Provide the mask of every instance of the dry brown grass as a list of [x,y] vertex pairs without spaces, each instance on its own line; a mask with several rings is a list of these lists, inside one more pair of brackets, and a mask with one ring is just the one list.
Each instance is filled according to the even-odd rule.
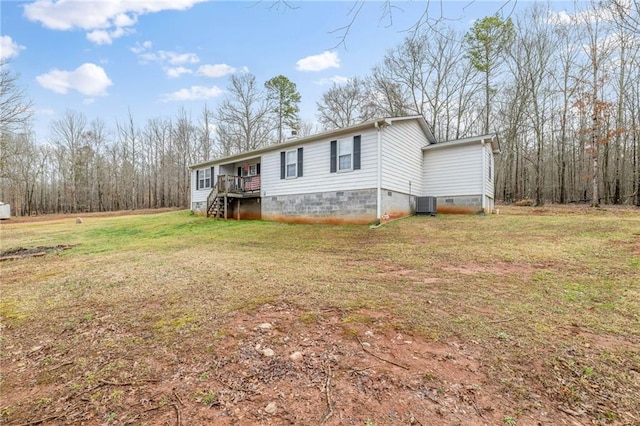
[[[238,332],[237,323],[252,318],[259,324],[271,305],[298,318],[285,327],[337,332],[346,352],[359,350],[352,337],[375,325],[384,333],[401,333],[422,344],[463,349],[479,363],[474,372],[486,378],[485,395],[501,402],[490,411],[475,408],[477,423],[512,418],[523,424],[554,420],[630,424],[640,422],[640,314],[640,216],[637,210],[566,210],[550,208],[500,207],[500,215],[415,217],[391,223],[375,230],[362,226],[291,225],[282,223],[217,221],[181,212],[121,217],[88,217],[80,225],[71,217],[48,222],[1,224],[2,250],[71,244],[75,248],[38,257],[2,262],[0,313],[2,319],[0,405],[3,423],[16,424],[48,418],[60,423],[109,423],[117,420],[159,424],[176,421],[170,404],[178,404],[184,424],[205,421],[217,408],[233,419],[235,407],[202,407],[201,400],[214,397],[220,389],[200,389],[199,374],[225,371],[232,377],[235,372],[210,367],[210,359],[226,359],[220,351],[241,351],[229,363],[252,360],[243,350],[242,340],[257,342],[250,332]],[[263,417],[263,413],[245,417],[253,422],[283,423],[287,417]],[[381,424],[393,423],[384,412],[371,411],[371,420]],[[447,417],[440,413],[443,422],[475,423],[471,417]],[[279,368],[283,377],[293,377],[291,368],[271,363],[264,368]],[[178,385],[184,390],[179,404],[170,390]],[[334,364],[325,361],[307,365],[322,369]],[[294,417],[295,422],[317,423],[318,419]],[[132,397],[148,398],[160,398],[147,404]],[[352,412],[351,422],[368,420]],[[252,400],[231,403],[239,409]],[[326,376],[312,376],[324,383]]]

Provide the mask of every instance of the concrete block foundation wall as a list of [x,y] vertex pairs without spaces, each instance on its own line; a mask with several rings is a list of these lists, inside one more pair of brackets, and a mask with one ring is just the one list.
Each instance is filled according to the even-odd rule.
[[408,216],[414,213],[416,204],[415,196],[395,191],[383,189],[382,192],[382,217],[384,221],[386,218],[391,219]]
[[482,195],[469,195],[465,196],[453,196],[437,197],[437,213],[470,214],[477,213],[482,211]]
[[[228,218],[238,218],[238,205],[240,205],[240,219],[264,219],[284,222],[305,223],[343,223],[364,224],[376,222],[377,206],[377,193],[376,188],[360,190],[322,192],[307,194],[268,196],[261,199],[241,200],[231,205],[228,214]],[[383,218],[390,219],[407,216],[415,212],[415,196],[384,189],[382,193],[382,210]],[[206,210],[206,202],[192,202],[192,212],[203,214]]]
[[308,194],[268,196],[262,198],[262,218],[268,220],[299,223],[344,223],[363,224],[375,222],[376,218],[376,189],[365,189],[361,190],[321,192]]
[[205,213],[206,211],[206,201],[201,201],[199,202],[192,202],[191,210],[195,213]]

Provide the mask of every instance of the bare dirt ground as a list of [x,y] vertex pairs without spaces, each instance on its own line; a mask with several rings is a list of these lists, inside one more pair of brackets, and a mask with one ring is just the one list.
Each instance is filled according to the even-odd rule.
[[[214,336],[189,336],[188,352],[158,346],[142,354],[131,345],[125,353],[90,354],[91,341],[128,338],[145,340],[148,336],[123,336],[113,329],[110,315],[96,319],[76,331],[76,347],[63,354],[57,353],[53,341],[30,347],[20,345],[4,348],[13,354],[2,366],[4,392],[2,406],[13,406],[9,424],[107,424],[192,425],[295,424],[359,425],[403,424],[410,425],[484,425],[509,424],[510,416],[503,413],[518,411],[519,403],[482,372],[487,368],[478,360],[482,347],[475,343],[436,343],[414,335],[399,332],[394,327],[394,317],[378,311],[361,311],[348,317],[337,311],[326,311],[311,315],[291,306],[266,304],[252,313],[234,312],[224,322],[224,331]],[[518,424],[583,424],[556,410],[555,402],[546,397],[544,388],[530,389],[535,404],[527,407],[527,416],[520,416]],[[119,366],[121,371],[115,376],[108,375],[111,366]],[[55,397],[38,398],[44,392]]]

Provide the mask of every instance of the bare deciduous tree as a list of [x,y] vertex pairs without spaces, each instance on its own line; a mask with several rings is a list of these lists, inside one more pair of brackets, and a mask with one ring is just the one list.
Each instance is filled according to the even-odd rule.
[[252,150],[265,146],[273,140],[274,125],[269,119],[270,110],[266,96],[256,82],[255,76],[249,73],[237,75],[231,75],[228,94],[218,107],[215,115],[217,123],[216,135],[221,148],[221,153],[225,155]]
[[81,149],[83,145],[86,128],[87,124],[87,120],[84,114],[71,110],[67,110],[62,118],[53,121],[51,125],[51,133],[52,141],[56,147],[62,175],[64,183],[62,195],[63,201],[63,211],[68,212],[74,212],[78,211],[78,198],[83,166],[81,161],[82,157]]
[[24,128],[32,114],[32,102],[29,100],[25,91],[18,83],[19,79],[19,75],[10,70],[8,61],[4,60],[0,62],[0,133],[18,131]]
[[317,102],[318,114],[318,119],[322,126],[327,130],[345,127],[372,119],[376,117],[376,107],[364,81],[358,78],[354,78],[341,85],[335,83],[324,93],[320,102]]

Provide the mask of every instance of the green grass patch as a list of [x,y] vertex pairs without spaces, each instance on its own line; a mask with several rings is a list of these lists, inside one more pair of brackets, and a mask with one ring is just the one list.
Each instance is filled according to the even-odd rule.
[[[81,345],[87,364],[76,361],[72,366],[85,374],[76,385],[87,389],[103,381],[127,382],[134,364],[108,363],[98,370],[110,357],[127,357],[129,352],[200,351],[225,342],[227,320],[239,312],[251,312],[264,305],[287,304],[301,309],[300,322],[310,328],[319,322],[324,309],[343,312],[341,329],[352,340],[358,329],[376,322],[370,311],[383,311],[391,316],[395,328],[442,342],[455,341],[482,347],[481,360],[490,378],[505,385],[506,391],[526,399],[528,386],[544,384],[560,405],[583,404],[595,418],[612,421],[628,412],[640,418],[639,408],[628,395],[640,394],[640,386],[631,371],[640,371],[636,345],[640,340],[640,287],[637,231],[640,227],[640,215],[528,215],[412,217],[374,229],[364,226],[296,225],[256,221],[221,221],[181,211],[137,216],[86,218],[83,224],[62,221],[2,225],[3,249],[74,244],[73,249],[2,263],[0,317],[4,326],[2,343],[26,351],[46,343],[56,348],[47,354],[65,353]],[[59,377],[65,360],[41,358],[38,365],[51,370],[38,377],[46,384]],[[116,404],[123,396],[106,389],[86,396]],[[206,388],[192,397],[206,406],[216,402],[216,392]],[[534,355],[546,368],[532,374],[530,363]],[[515,417],[506,416],[503,423],[510,424]]]

